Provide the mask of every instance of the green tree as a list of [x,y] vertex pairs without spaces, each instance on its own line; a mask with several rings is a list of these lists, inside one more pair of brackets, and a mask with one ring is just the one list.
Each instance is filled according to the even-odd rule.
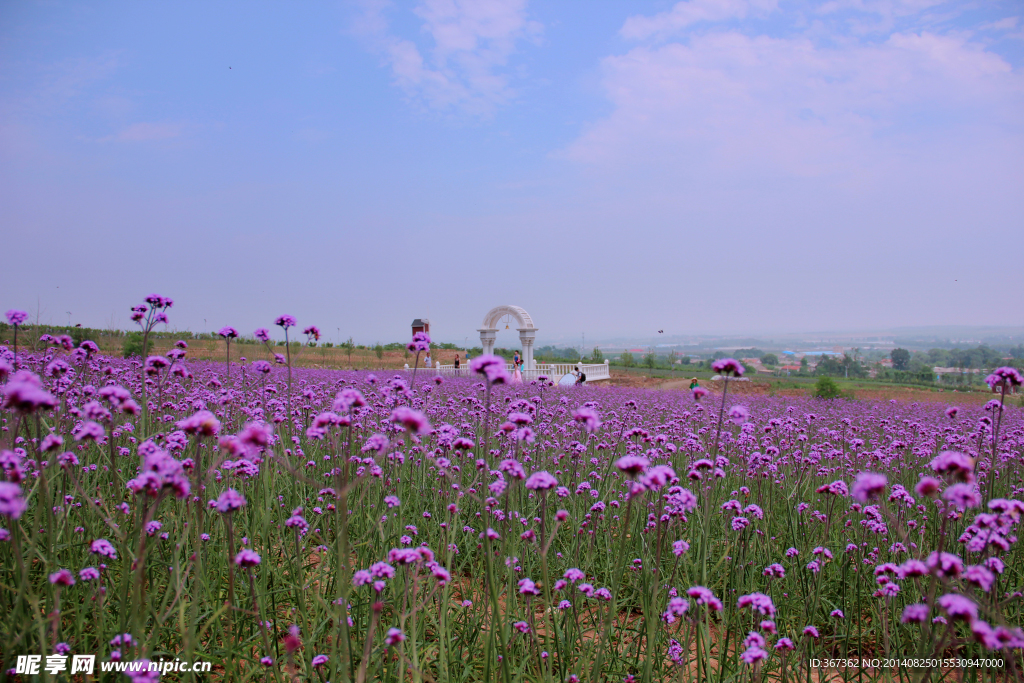
[[819,359],[815,368],[814,374],[821,376],[841,376],[845,373],[845,368],[842,360],[833,356],[822,355]]
[[644,364],[649,368],[652,369],[655,367],[657,360],[656,354],[652,351],[651,351],[644,355],[643,360]]
[[909,350],[902,348],[896,348],[891,351],[890,356],[895,370],[906,371],[909,366],[911,356]]
[[135,356],[140,356],[144,358],[148,357],[148,349],[143,349],[144,341],[144,335],[140,332],[130,332],[126,335],[123,347],[123,358],[129,358]]
[[351,357],[353,351],[355,347],[352,337],[349,337],[347,340],[339,345],[345,352],[347,356],[349,365],[351,368],[352,364]]
[[382,361],[385,349],[379,342],[373,346],[373,351],[381,365],[380,365],[383,369],[383,361]]
[[604,358],[602,353],[598,347],[594,347],[593,353],[592,355],[592,359],[594,363],[604,363]]
[[620,356],[620,360],[624,366],[629,367],[634,366],[634,358],[632,353],[624,351]]
[[777,366],[779,364],[779,360],[777,354],[767,353],[759,358],[763,365],[771,367]]
[[815,385],[814,397],[826,399],[833,399],[840,396],[841,392],[835,381],[829,377],[825,376],[820,376]]
[[802,374],[807,374],[809,371],[809,364],[807,358],[803,357],[800,361],[800,368],[799,372]]

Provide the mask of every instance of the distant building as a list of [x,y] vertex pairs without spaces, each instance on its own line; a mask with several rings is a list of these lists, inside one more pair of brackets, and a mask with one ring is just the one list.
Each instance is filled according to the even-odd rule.
[[430,329],[430,321],[427,319],[422,319],[418,318],[413,320],[412,325],[412,334],[414,335],[418,332],[423,332],[429,335]]

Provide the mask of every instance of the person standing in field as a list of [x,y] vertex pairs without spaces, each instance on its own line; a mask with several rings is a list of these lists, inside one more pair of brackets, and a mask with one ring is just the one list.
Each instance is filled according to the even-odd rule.
[[691,391],[695,388],[699,386],[698,380],[694,376],[691,380],[691,382],[689,388]]
[[425,367],[429,369],[430,368],[432,367],[431,360],[430,351],[428,350],[425,357]]
[[454,364],[455,375],[458,376],[460,375],[460,358],[459,354],[456,354]]

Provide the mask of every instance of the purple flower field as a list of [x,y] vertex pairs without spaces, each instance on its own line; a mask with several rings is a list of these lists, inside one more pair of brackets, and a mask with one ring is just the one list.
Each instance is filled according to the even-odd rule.
[[[57,337],[41,355],[1,346],[0,623],[6,680],[29,680],[11,669],[16,654],[86,652],[113,660],[204,659],[215,662],[215,681],[600,681],[1021,680],[1023,558],[1017,536],[1024,505],[1024,412],[999,400],[1021,377],[1008,367],[988,378],[999,394],[985,408],[743,396],[683,392],[555,387],[549,380],[512,385],[499,358],[480,356],[459,379],[442,379],[422,370],[394,375],[293,368],[287,355],[237,366],[188,360],[187,343],[145,361],[100,357],[93,345]],[[172,301],[153,295],[132,311],[144,333],[165,320]],[[892,665],[810,667],[809,660],[887,659]],[[1000,667],[950,664],[952,658],[1002,661]],[[715,370],[739,376],[744,367],[727,358]],[[286,332],[297,320],[284,314],[275,320]],[[239,331],[226,326],[219,333],[228,345]],[[417,354],[430,339],[413,340]]]

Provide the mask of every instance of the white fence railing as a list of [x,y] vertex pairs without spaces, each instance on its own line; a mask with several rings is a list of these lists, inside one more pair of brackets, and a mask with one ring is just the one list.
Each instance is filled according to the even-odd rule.
[[[607,362],[600,364],[585,364],[563,363],[554,364],[536,363],[536,370],[523,370],[523,381],[531,381],[541,376],[545,376],[551,380],[556,382],[566,374],[570,374],[579,367],[585,373],[588,382],[611,379],[610,366]],[[433,368],[420,368],[419,372],[429,375],[439,375],[447,377],[458,376],[468,377],[472,375],[467,363],[463,363],[458,370],[452,365],[443,365],[438,361]],[[512,364],[506,364],[506,369],[510,375],[514,372]]]

